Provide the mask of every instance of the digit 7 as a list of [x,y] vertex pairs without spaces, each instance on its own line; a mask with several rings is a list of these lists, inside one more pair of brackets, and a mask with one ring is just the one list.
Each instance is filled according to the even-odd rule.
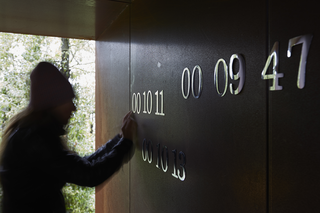
[[300,59],[298,74],[297,82],[297,86],[299,89],[303,89],[305,85],[305,78],[306,70],[307,58],[309,50],[313,36],[310,34],[306,35],[304,35],[296,37],[290,39],[288,45],[287,56],[288,58],[291,57],[291,50],[293,46],[300,44],[302,44],[302,47]]

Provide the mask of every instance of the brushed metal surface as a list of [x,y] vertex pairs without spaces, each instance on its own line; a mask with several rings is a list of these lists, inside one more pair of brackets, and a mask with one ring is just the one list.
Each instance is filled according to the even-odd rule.
[[[127,8],[115,22],[109,30],[104,34],[99,39],[96,43],[96,124],[96,148],[100,146],[120,132],[123,117],[129,110],[129,106],[128,102],[129,96],[129,25],[129,8]],[[130,164],[125,164],[120,171],[104,184],[96,188],[96,212],[125,212],[129,212],[129,188]]]
[[[119,132],[122,116],[133,106],[139,108],[134,115],[139,125],[138,138],[141,144],[146,141],[147,152],[136,151],[131,163],[124,166],[104,187],[97,188],[97,212],[252,212],[318,212],[320,173],[318,169],[320,161],[319,130],[319,70],[317,51],[320,46],[317,2],[309,0],[303,2],[289,1],[237,1],[233,0],[165,1],[146,0],[98,1],[50,1],[44,0],[26,1],[1,1],[0,12],[0,31],[47,35],[64,37],[97,39],[97,91],[96,96],[97,112],[97,147]],[[274,79],[271,62],[264,73],[271,76],[261,80],[261,74],[274,43],[277,48],[277,73],[285,75],[276,79],[278,91],[268,91]],[[302,58],[302,44],[296,39],[305,35],[313,35],[308,54],[307,60]],[[240,62],[234,59],[235,54],[244,58]],[[234,88],[230,91],[225,89],[231,83]],[[237,70],[241,70],[240,79],[236,77]],[[305,71],[301,65],[306,61]],[[290,58],[286,55],[290,49]],[[235,61],[232,67],[230,60]]]
[[[131,95],[151,91],[154,95],[156,91],[164,91],[164,116],[144,113],[135,114],[139,127],[139,139],[142,145],[144,138],[153,142],[153,163],[143,160],[141,152],[135,155],[132,161],[131,180],[131,201],[130,209],[132,213],[145,212],[266,212],[266,142],[267,88],[265,82],[259,77],[266,59],[266,9],[261,2],[251,1],[242,2],[234,1],[156,1],[137,0],[132,3],[131,48]],[[221,57],[228,63],[232,54],[242,54],[246,64],[246,78],[242,92],[238,95],[232,95],[228,90],[224,97],[219,96],[214,85],[214,67]],[[195,98],[191,95],[187,96],[187,86],[183,97],[181,85],[183,70],[187,67],[191,72],[197,64],[201,67],[203,83],[201,97]],[[174,156],[171,150],[182,151],[185,155],[185,180],[181,181],[174,176]],[[169,169],[164,173],[160,162],[157,169],[157,151],[161,156],[164,145],[169,149]],[[224,91],[223,67],[219,67],[219,90]],[[178,171],[183,172],[180,166],[183,162],[176,155]],[[195,92],[198,88],[199,76],[195,74]],[[231,81],[237,86],[239,81]],[[155,146],[160,142],[159,149]],[[187,84],[187,76],[184,77]]]
[[[302,212],[318,212],[320,209],[319,205],[320,189],[319,181],[320,177],[319,167],[320,161],[320,145],[319,141],[320,135],[319,129],[320,125],[320,103],[319,90],[320,86],[319,81],[320,77],[319,73],[320,67],[318,50],[320,47],[320,38],[319,15],[316,2],[308,0],[303,2],[291,1],[276,1],[272,0],[269,7],[270,9],[270,42],[269,49],[277,40],[279,43],[279,69],[285,76],[280,80],[283,90],[279,92],[270,92],[270,120],[269,124],[270,132],[270,155],[269,159],[270,169],[270,200],[269,204],[271,213],[291,212],[295,213]],[[301,89],[297,87],[300,59],[301,61],[302,44],[293,46],[291,50],[291,57],[287,58],[287,52],[290,39],[300,36],[309,34],[313,35],[307,60],[305,76],[305,86]]]

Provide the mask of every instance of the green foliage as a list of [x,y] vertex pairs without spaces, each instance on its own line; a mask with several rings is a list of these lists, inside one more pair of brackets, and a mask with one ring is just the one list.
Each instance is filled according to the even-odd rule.
[[71,184],[67,183],[63,189],[63,193],[65,197],[66,207],[67,212],[80,213],[87,212],[85,213],[90,213],[95,212],[95,201],[94,203],[95,197],[95,192],[94,188],[84,187],[78,186],[74,184]]
[[[6,121],[13,115],[28,105],[30,93],[30,84],[29,75],[33,68],[41,61],[49,61],[56,65],[59,69],[63,68],[62,64],[61,38],[27,35],[4,33],[0,33],[0,128],[2,130]],[[80,155],[83,156],[94,151],[95,131],[94,125],[95,121],[95,103],[94,96],[95,87],[94,74],[95,52],[94,41],[70,39],[69,44],[70,48],[68,54],[70,56],[69,60],[68,69],[70,69],[70,76],[69,80],[72,84],[76,93],[76,97],[74,101],[77,108],[67,127],[68,133],[67,138],[69,147]],[[63,193],[66,201],[66,206],[67,212],[94,212],[95,208],[94,203],[94,188],[82,187],[72,184],[67,184],[63,189]],[[3,195],[0,189],[0,200]]]

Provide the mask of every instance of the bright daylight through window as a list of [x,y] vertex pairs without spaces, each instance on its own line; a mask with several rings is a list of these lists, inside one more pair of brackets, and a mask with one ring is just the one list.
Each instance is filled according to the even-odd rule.
[[[28,35],[5,33],[0,33],[0,111],[1,135],[5,124],[12,116],[27,106],[29,102],[30,90],[30,73],[37,64],[42,61],[46,61],[55,65],[60,71],[64,73],[73,87],[76,95],[74,102],[77,109],[66,128],[68,134],[61,136],[66,140],[70,149],[76,152],[81,156],[91,153],[95,150],[95,50],[95,41]],[[95,188],[82,187],[68,183],[63,187],[63,192],[65,199],[67,212],[95,212]],[[0,193],[0,200],[2,197],[2,190]]]

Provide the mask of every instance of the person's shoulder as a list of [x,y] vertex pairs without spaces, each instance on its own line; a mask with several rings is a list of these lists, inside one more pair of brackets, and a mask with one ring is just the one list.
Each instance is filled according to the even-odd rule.
[[45,136],[48,131],[44,128],[38,125],[31,125],[33,126],[23,127],[19,127],[13,131],[13,132],[10,136],[9,141],[11,141],[15,143],[27,143],[33,141],[37,141],[37,140],[42,138],[45,137]]
[[30,157],[30,156],[37,155],[43,155],[45,152],[47,156],[48,155],[53,152],[59,148],[58,146],[60,141],[59,136],[55,136],[57,135],[53,133],[47,128],[42,126],[36,125],[31,126],[17,129],[9,140],[9,144],[10,142],[15,148],[16,151],[20,151],[24,153]]

